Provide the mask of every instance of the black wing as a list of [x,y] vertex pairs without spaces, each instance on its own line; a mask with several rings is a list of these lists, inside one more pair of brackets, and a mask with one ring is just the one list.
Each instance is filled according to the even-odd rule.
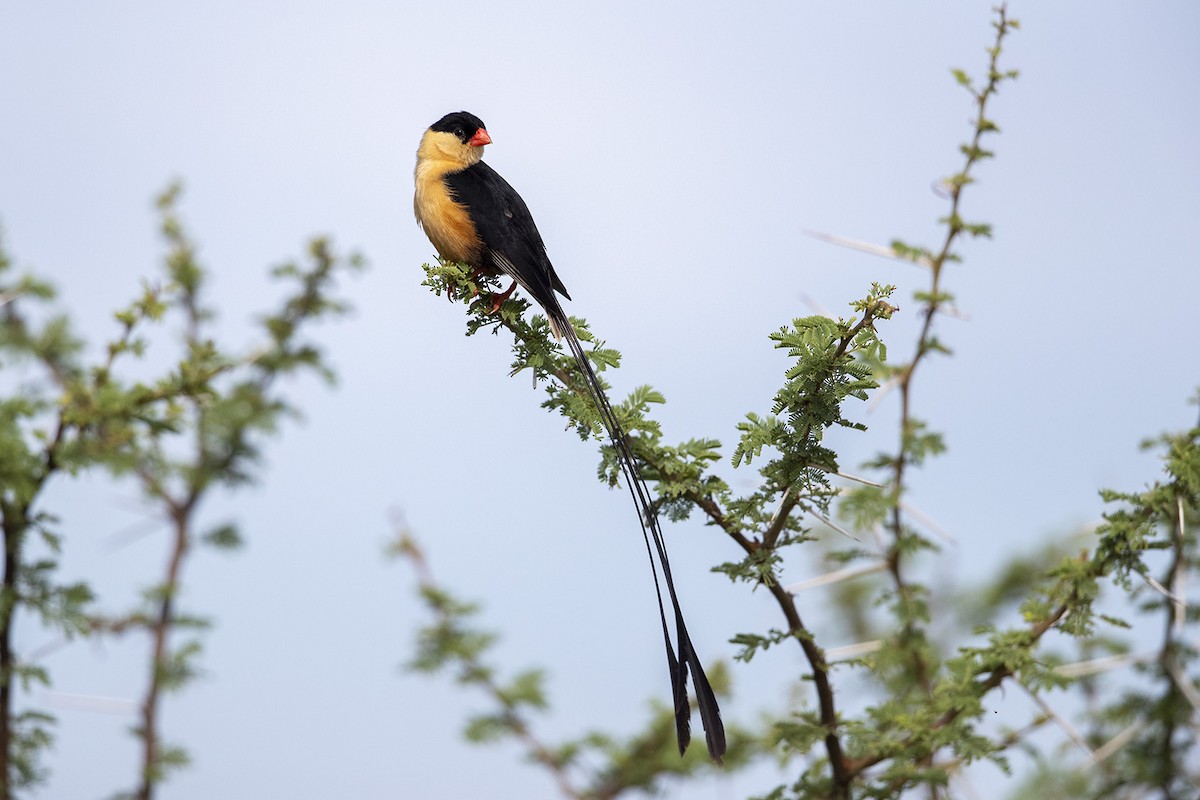
[[489,262],[478,266],[486,270],[505,273],[515,280],[543,307],[550,307],[554,290],[571,299],[549,260],[543,240],[525,202],[507,181],[485,163],[480,162],[464,170],[446,176],[444,180],[455,199],[467,207],[484,247],[484,259]]

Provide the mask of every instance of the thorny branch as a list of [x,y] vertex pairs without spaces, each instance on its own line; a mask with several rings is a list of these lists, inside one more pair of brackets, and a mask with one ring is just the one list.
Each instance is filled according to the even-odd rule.
[[[845,767],[846,762],[837,729],[838,721],[834,694],[824,653],[800,617],[793,595],[772,577],[766,584],[787,622],[789,635],[797,640],[811,669],[820,709],[821,724],[826,730],[824,741],[831,767],[837,797],[849,799],[850,795],[850,776]],[[748,537],[728,518],[715,498],[694,490],[683,496],[706,514],[712,523],[719,527],[748,555],[775,550],[788,517],[803,500],[792,487],[778,487],[783,494],[779,508],[759,539]],[[865,312],[863,317],[842,334],[832,359],[835,363],[846,354],[860,332],[875,323],[875,314],[892,310],[883,303],[876,309]],[[634,447],[635,453],[650,474],[661,474],[663,465],[658,461],[654,448]],[[581,397],[588,397],[586,390],[567,370],[558,368],[549,370],[562,384]],[[495,323],[505,328],[519,339],[525,334],[513,316],[501,315]],[[800,437],[806,441],[813,432],[810,425]]]
[[[817,695],[821,723],[826,731],[824,742],[832,773],[836,797],[850,798],[850,776],[848,772],[842,744],[837,732],[838,719],[833,689],[829,677],[829,669],[823,649],[815,643],[815,639],[800,617],[793,595],[772,575],[766,585],[788,624],[787,633],[797,640],[812,671],[814,688]],[[704,512],[711,522],[722,529],[747,555],[756,555],[762,550],[773,551],[790,515],[801,500],[792,487],[784,487],[780,506],[759,541],[748,538],[729,520],[715,499],[695,492],[689,493],[688,499]],[[844,356],[860,332],[872,324],[875,320],[869,311],[844,334],[834,353],[833,362]],[[807,440],[813,432],[810,425],[801,438]]]
[[[181,679],[168,640],[180,623],[176,610],[186,555],[193,544],[196,511],[203,497],[214,485],[245,479],[240,466],[256,457],[249,434],[272,428],[274,418],[288,410],[288,406],[267,396],[278,378],[300,366],[323,370],[317,352],[295,341],[301,324],[329,312],[342,311],[342,305],[326,296],[334,271],[342,264],[324,239],[313,239],[308,250],[314,266],[306,270],[289,265],[279,269],[276,274],[297,277],[300,287],[286,302],[281,313],[263,319],[271,343],[252,357],[237,363],[218,356],[200,332],[210,312],[199,305],[200,274],[192,249],[172,211],[176,190],[171,190],[159,202],[164,214],[163,231],[172,247],[167,262],[179,287],[178,304],[185,316],[184,345],[187,355],[179,371],[203,376],[195,391],[183,390],[194,438],[188,463],[171,467],[159,441],[154,438],[134,471],[146,496],[163,506],[172,532],[164,578],[155,591],[156,608],[147,622],[152,637],[150,677],[140,708],[141,774],[136,796],[140,800],[151,800],[169,762],[160,738],[158,718],[163,691]],[[250,374],[232,387],[230,397],[237,395],[237,411],[226,411],[229,419],[216,419],[214,408],[228,397],[222,396],[210,381],[237,368],[245,368]],[[352,268],[360,263],[356,255],[347,261]]]
[[[895,500],[889,525],[894,540],[886,556],[889,571],[902,603],[909,604],[914,600],[913,592],[902,571],[902,543],[906,536],[901,501],[905,489],[911,449],[911,439],[916,432],[911,410],[913,381],[918,367],[928,355],[942,349],[932,334],[934,320],[949,298],[943,294],[941,281],[944,267],[956,258],[952,248],[962,234],[986,235],[985,229],[966,225],[959,214],[963,187],[971,182],[971,171],[978,161],[991,155],[981,147],[982,137],[997,129],[986,115],[988,101],[995,95],[1001,82],[1009,76],[999,71],[998,63],[1003,41],[1012,26],[1007,16],[1006,5],[997,8],[996,39],[989,51],[987,82],[981,91],[964,82],[976,102],[977,110],[974,122],[974,135],[970,144],[963,147],[965,162],[960,172],[946,183],[951,205],[946,221],[947,231],[941,249],[927,258],[931,281],[917,344],[911,361],[902,368],[894,379],[900,395],[900,443],[893,466],[891,493]],[[925,637],[910,614],[899,637],[909,646],[914,676],[927,695],[932,694],[933,684],[931,669],[918,642]]]
[[[554,754],[532,731],[526,719],[518,713],[514,705],[502,689],[491,677],[488,669],[465,655],[464,671],[471,676],[471,682],[481,686],[494,701],[504,709],[503,720],[505,728],[512,732],[524,745],[532,758],[550,771],[563,796],[575,800],[589,799],[589,795],[574,785],[562,759]],[[406,534],[401,534],[397,548],[411,563],[416,574],[422,594],[429,598],[445,596],[436,582],[424,553],[416,542]],[[434,601],[429,601],[437,619],[437,627],[452,627],[457,621],[444,605]]]
[[[54,433],[42,452],[41,466],[28,486],[21,491],[0,491],[0,526],[3,536],[3,573],[0,585],[0,668],[0,798],[11,798],[18,782],[16,774],[21,771],[13,756],[14,737],[13,691],[20,661],[13,646],[13,630],[17,610],[21,607],[19,583],[24,569],[24,544],[33,523],[33,509],[48,481],[59,469],[59,454],[70,426],[65,417],[65,411],[60,409],[54,424]],[[37,352],[38,357],[60,389],[65,388],[70,380],[70,368],[57,354],[50,352]],[[10,297],[3,305],[4,324],[7,328],[24,333],[29,326]]]

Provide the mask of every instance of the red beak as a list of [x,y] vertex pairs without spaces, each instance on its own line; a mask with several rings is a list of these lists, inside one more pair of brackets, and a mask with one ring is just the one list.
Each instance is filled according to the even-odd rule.
[[492,143],[492,139],[484,128],[479,128],[468,142],[470,146],[478,147],[490,144]]

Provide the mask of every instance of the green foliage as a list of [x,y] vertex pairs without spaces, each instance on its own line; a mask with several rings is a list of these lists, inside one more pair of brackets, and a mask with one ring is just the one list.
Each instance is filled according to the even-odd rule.
[[215,548],[232,551],[242,547],[244,541],[236,525],[229,523],[225,523],[210,530],[201,537],[201,541]]
[[[157,719],[161,693],[183,689],[199,672],[200,641],[171,642],[180,629],[203,630],[208,620],[178,610],[185,558],[195,543],[228,549],[241,542],[235,525],[226,522],[201,535],[195,531],[197,506],[213,489],[235,487],[253,479],[263,441],[294,408],[274,387],[279,378],[304,371],[331,378],[319,349],[302,335],[311,323],[345,310],[331,293],[336,274],[360,264],[358,258],[341,259],[322,238],[310,243],[305,264],[289,263],[273,272],[286,291],[278,310],[259,318],[263,344],[243,354],[227,349],[214,336],[215,309],[205,303],[207,274],[175,210],[181,189],[174,185],[159,198],[161,230],[167,246],[162,284],[146,282],[135,299],[114,314],[116,333],[98,348],[101,357],[89,361],[66,316],[47,307],[55,298],[52,286],[30,275],[14,276],[10,259],[0,249],[0,365],[13,377],[0,400],[0,515],[7,557],[0,602],[0,798],[36,784],[46,775],[38,760],[51,744],[52,717],[40,711],[14,712],[15,690],[28,691],[31,684],[51,685],[47,669],[18,657],[12,646],[13,625],[19,614],[35,613],[42,626],[68,638],[140,630],[152,640],[152,654],[140,723],[134,731],[143,744],[140,786],[132,796],[148,799],[167,772],[188,764],[185,750],[162,743]],[[59,583],[56,574],[64,543],[56,517],[39,506],[49,479],[97,470],[134,479],[149,503],[170,523],[168,571],[143,592],[143,606],[121,614],[99,613],[87,582]],[[166,348],[168,324],[183,329],[177,354],[157,377],[127,377],[147,370],[138,365],[151,349]]]
[[[735,656],[736,661],[749,662],[759,650],[764,651],[775,645],[792,638],[805,635],[804,631],[785,631],[777,629],[771,629],[764,635],[749,633],[743,633],[735,635],[730,642],[743,648]],[[782,561],[777,558],[775,564]]]
[[[487,699],[490,709],[470,716],[464,728],[464,738],[475,745],[510,741],[517,743],[527,758],[550,772],[564,797],[593,800],[612,798],[633,791],[656,793],[670,780],[681,780],[719,768],[695,747],[682,759],[676,747],[673,709],[656,704],[642,731],[624,740],[599,732],[590,732],[558,744],[545,743],[535,732],[536,718],[548,709],[545,673],[539,669],[525,669],[506,680],[488,659],[498,637],[475,626],[479,605],[460,600],[436,583],[423,551],[409,534],[402,531],[389,551],[408,560],[418,575],[421,598],[433,620],[418,632],[416,656],[406,666],[421,673],[450,673],[458,683]],[[741,726],[727,722],[728,747],[724,769],[735,770],[747,765],[763,746]],[[710,680],[717,694],[728,695],[729,675],[719,663],[708,672]]]
[[51,715],[35,710],[27,710],[14,715],[11,722],[11,754],[9,758],[10,768],[12,772],[10,779],[12,790],[31,789],[43,782],[47,776],[47,771],[40,766],[41,756],[54,745],[52,730],[55,720]]

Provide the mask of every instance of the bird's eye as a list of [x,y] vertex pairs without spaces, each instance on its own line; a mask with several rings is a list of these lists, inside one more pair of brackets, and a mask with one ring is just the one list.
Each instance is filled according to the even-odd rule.
[[454,132],[457,137],[461,139],[465,136],[465,131],[461,128],[456,128]]

